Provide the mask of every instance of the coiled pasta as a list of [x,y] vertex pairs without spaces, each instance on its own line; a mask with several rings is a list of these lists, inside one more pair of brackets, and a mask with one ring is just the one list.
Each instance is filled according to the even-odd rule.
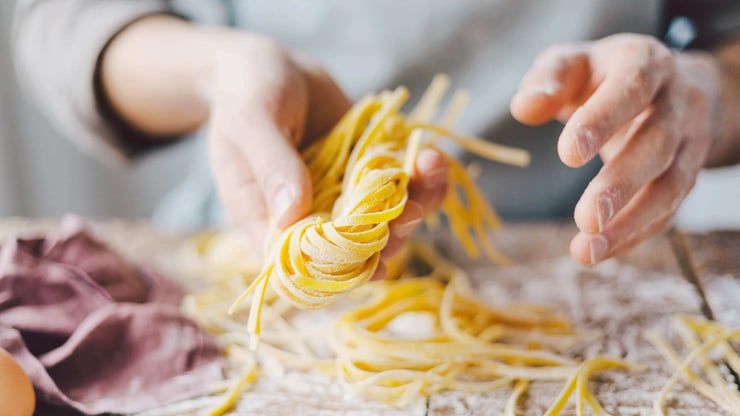
[[[401,215],[408,198],[407,186],[419,148],[432,147],[438,137],[449,137],[465,149],[489,159],[524,166],[530,161],[526,152],[468,138],[449,131],[468,99],[462,92],[454,95],[439,124],[431,124],[450,82],[443,76],[436,77],[418,105],[406,116],[399,112],[409,94],[402,88],[363,99],[351,109],[326,138],[306,149],[303,155],[314,185],[314,200],[311,214],[274,238],[264,267],[254,276],[252,262],[234,279],[234,265],[221,268],[225,276],[206,292],[186,298],[185,309],[203,326],[218,335],[246,367],[213,414],[218,416],[235,403],[241,387],[252,381],[257,367],[247,354],[279,361],[286,367],[317,370],[337,378],[360,395],[399,405],[417,397],[448,389],[477,392],[513,386],[513,393],[504,411],[515,416],[517,401],[533,380],[569,380],[547,415],[558,415],[575,392],[577,413],[581,416],[587,403],[596,414],[605,413],[586,385],[591,374],[608,368],[629,368],[623,361],[599,357],[579,363],[557,352],[561,344],[579,339],[567,320],[542,308],[526,307],[493,308],[473,298],[465,272],[444,260],[427,245],[415,245],[412,256],[432,269],[429,275],[415,276],[401,267],[401,279],[366,284],[379,264],[381,252],[389,238],[389,222]],[[482,252],[492,260],[504,264],[507,260],[488,239],[488,233],[500,226],[500,220],[475,185],[469,172],[450,156],[449,189],[442,207],[454,234],[472,257]],[[328,307],[349,294],[356,306],[341,314],[326,335],[313,338],[325,339],[330,356],[320,356],[286,318],[292,308],[313,309]],[[425,317],[431,322],[429,332],[413,339],[390,332],[393,321],[404,316]],[[241,331],[242,304],[251,293],[247,322],[249,336]],[[259,352],[249,352],[258,346],[263,313],[269,326]],[[243,291],[225,316],[224,304],[236,289]],[[200,248],[201,254],[213,254],[212,242],[207,237]]]
[[[259,342],[261,307],[269,284],[277,294],[301,309],[322,309],[369,280],[378,266],[381,252],[389,239],[389,222],[401,215],[408,199],[407,187],[411,170],[419,148],[423,146],[433,146],[432,137],[424,137],[425,132],[449,137],[468,150],[490,159],[525,166],[530,160],[526,152],[465,137],[451,132],[444,126],[430,123],[449,84],[446,77],[438,76],[413,112],[407,117],[399,112],[408,97],[407,89],[402,88],[367,97],[356,104],[326,137],[303,152],[314,186],[314,201],[311,214],[277,236],[270,249],[263,271],[231,307],[231,313],[253,292],[248,330],[253,337],[252,347],[256,348]],[[499,220],[478,190],[464,168],[452,158],[448,158],[451,168],[450,191],[442,206],[455,234],[472,256],[479,253],[473,234],[491,260],[503,262],[507,259],[489,242],[487,233],[499,226]],[[464,94],[456,94],[442,122],[451,125],[459,114],[466,100]]]
[[[368,283],[352,292],[347,300],[333,309],[327,326],[312,325],[308,333],[295,325],[293,319],[298,316],[290,303],[272,292],[265,299],[264,308],[266,328],[259,352],[249,352],[250,337],[243,332],[244,313],[226,316],[225,307],[232,293],[257,274],[247,267],[241,275],[233,275],[234,266],[222,256],[208,267],[220,277],[204,292],[186,298],[185,309],[202,326],[218,336],[243,366],[223,402],[210,414],[219,416],[239,399],[239,387],[254,379],[254,360],[245,358],[252,354],[262,363],[278,364],[287,368],[317,371],[337,379],[357,395],[401,406],[420,396],[426,396],[445,390],[481,392],[514,387],[504,411],[505,416],[515,416],[517,403],[531,381],[564,380],[564,388],[545,414],[555,416],[561,414],[570,399],[574,398],[577,415],[582,415],[587,405],[597,416],[606,414],[587,384],[593,374],[602,370],[632,368],[626,362],[604,357],[596,357],[580,363],[561,352],[584,341],[565,318],[546,308],[533,306],[511,306],[497,309],[476,299],[466,272],[446,260],[429,245],[415,243],[410,246],[409,263],[429,272],[418,276],[408,267],[399,279]],[[209,260],[216,249],[232,253],[216,234],[201,247],[201,254]]]

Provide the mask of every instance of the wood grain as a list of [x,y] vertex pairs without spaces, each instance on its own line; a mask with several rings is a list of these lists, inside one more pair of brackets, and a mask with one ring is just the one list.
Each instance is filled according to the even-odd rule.
[[683,244],[689,257],[688,261],[696,280],[705,296],[710,315],[715,319],[731,327],[740,328],[740,231],[723,231],[700,234],[677,234],[674,238],[678,244]]
[[[682,277],[667,240],[662,238],[649,241],[620,259],[608,261],[593,269],[582,268],[567,256],[567,242],[576,233],[573,227],[537,224],[509,227],[495,237],[497,241],[518,264],[507,268],[477,265],[471,269],[481,297],[495,304],[518,303],[533,303],[550,305],[568,315],[580,329],[603,334],[600,338],[575,353],[587,357],[602,355],[622,357],[646,367],[646,371],[638,373],[609,371],[598,377],[591,386],[608,413],[615,415],[652,415],[652,404],[658,392],[672,372],[663,359],[642,336],[643,330],[654,329],[667,334],[669,317],[675,313],[700,314],[701,299],[693,286]],[[486,415],[500,415],[510,392],[506,390],[482,394],[448,392],[431,396],[429,416]],[[673,396],[670,415],[724,415],[719,408],[694,392],[681,385]],[[562,383],[540,383],[534,383],[520,407],[520,415],[543,415],[562,387]],[[456,259],[465,258],[453,245],[446,249]],[[572,414],[572,406],[564,414]]]

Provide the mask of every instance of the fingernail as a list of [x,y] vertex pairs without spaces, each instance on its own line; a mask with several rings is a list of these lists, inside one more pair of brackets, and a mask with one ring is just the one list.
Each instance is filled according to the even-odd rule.
[[600,235],[593,235],[589,243],[590,257],[590,264],[593,265],[600,261],[603,256],[606,252],[608,248],[608,244],[607,239]]
[[595,135],[593,129],[589,127],[580,127],[577,138],[577,150],[582,161],[585,162],[593,156],[595,143]]
[[274,218],[279,222],[285,215],[290,209],[293,204],[295,197],[294,193],[290,187],[286,185],[280,185],[274,195],[272,201],[272,205],[274,212]]
[[392,231],[395,237],[403,239],[409,237],[415,231],[417,227],[421,224],[422,220],[421,218],[417,218],[401,224],[395,225]]
[[598,232],[602,232],[607,223],[608,223],[614,214],[614,205],[611,198],[607,195],[603,195],[598,197],[597,202],[597,214]]
[[552,81],[531,85],[526,87],[517,94],[521,96],[535,96],[539,95],[554,96],[559,92],[561,87],[560,83]]
[[431,171],[427,173],[423,176],[423,184],[426,189],[435,189],[444,185],[448,178],[448,170],[444,168],[439,168]]

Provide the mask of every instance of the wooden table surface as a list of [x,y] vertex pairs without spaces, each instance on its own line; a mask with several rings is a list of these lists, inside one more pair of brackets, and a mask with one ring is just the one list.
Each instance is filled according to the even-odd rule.
[[[607,371],[592,382],[593,391],[611,415],[650,415],[655,396],[673,371],[642,335],[647,328],[668,334],[670,317],[677,313],[711,316],[732,327],[740,327],[740,232],[723,232],[695,235],[676,232],[646,242],[628,254],[590,269],[577,266],[567,255],[568,241],[576,231],[571,225],[543,224],[510,224],[494,237],[500,248],[515,260],[515,265],[507,267],[492,266],[484,261],[470,261],[449,237],[436,236],[437,244],[446,254],[470,271],[481,298],[493,304],[529,303],[550,305],[567,314],[579,329],[603,334],[579,352],[582,356],[606,355],[625,358],[648,367],[643,373]],[[348,395],[338,384],[319,375],[290,371],[280,378],[262,377],[251,390],[245,392],[234,415],[415,415],[444,416],[500,414],[510,393],[508,389],[481,394],[442,392],[399,409]],[[182,240],[181,236],[158,232],[145,223],[109,222],[96,225],[115,247],[134,260],[154,264],[176,277],[178,266],[171,261],[173,250]],[[672,396],[669,415],[729,415],[688,387],[679,385]],[[542,415],[562,387],[562,382],[535,382],[520,403],[520,415]],[[0,221],[0,237],[19,232],[31,233],[46,229],[53,223],[14,219]],[[183,414],[182,407],[190,407],[195,401],[146,412],[147,416]]]

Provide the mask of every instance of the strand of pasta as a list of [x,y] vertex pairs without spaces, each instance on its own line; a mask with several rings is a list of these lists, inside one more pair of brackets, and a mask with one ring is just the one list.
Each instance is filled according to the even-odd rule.
[[521,379],[515,382],[514,387],[512,393],[507,401],[504,411],[505,416],[516,416],[516,412],[517,404],[520,398],[526,391],[529,385],[529,381]]
[[[327,307],[352,290],[366,283],[374,273],[380,261],[380,253],[389,239],[389,222],[401,215],[408,198],[407,186],[416,155],[421,147],[424,131],[450,138],[467,150],[487,158],[521,166],[530,162],[527,152],[470,138],[451,132],[447,128],[430,123],[449,84],[447,77],[437,77],[407,121],[399,111],[409,95],[403,87],[363,99],[349,111],[327,137],[307,149],[303,155],[314,184],[314,205],[311,214],[277,237],[261,273],[236,300],[230,309],[231,314],[251,295],[250,318],[247,331],[253,336],[251,348],[257,348],[261,326],[261,308],[269,285],[278,295],[302,309],[315,309]],[[488,240],[487,232],[500,226],[500,222],[461,164],[448,156],[450,167],[450,193],[442,205],[453,231],[470,255],[477,255],[479,244],[489,258],[500,263],[508,261]],[[451,124],[458,116],[466,100],[463,95],[456,95],[442,122]]]
[[[468,100],[464,93],[455,93],[439,125],[431,123],[450,83],[446,77],[436,77],[414,110],[406,117],[398,112],[409,94],[402,88],[363,99],[348,112],[327,137],[306,149],[303,154],[314,184],[314,204],[310,215],[273,239],[268,258],[260,273],[238,273],[235,283],[215,287],[214,292],[192,297],[183,305],[197,320],[238,351],[256,350],[263,319],[270,323],[259,357],[270,358],[293,368],[315,369],[338,378],[359,394],[391,403],[401,403],[445,389],[478,392],[515,385],[508,412],[513,410],[529,381],[574,378],[574,387],[562,393],[550,414],[557,415],[576,389],[579,409],[587,402],[595,412],[603,411],[585,384],[591,373],[606,368],[625,368],[624,362],[599,358],[580,364],[557,353],[561,341],[577,337],[567,321],[542,308],[518,307],[495,309],[474,299],[466,274],[424,245],[414,248],[416,260],[426,261],[433,271],[425,277],[366,284],[378,265],[380,253],[388,238],[388,224],[402,212],[408,197],[406,189],[416,156],[421,148],[432,147],[439,137],[448,137],[465,149],[484,157],[521,166],[529,163],[528,153],[477,140],[449,131]],[[447,157],[450,166],[449,193],[442,206],[453,232],[470,256],[477,256],[481,250],[491,259],[503,264],[509,260],[492,245],[487,234],[502,223],[473,182],[472,175],[455,159]],[[343,313],[325,340],[333,358],[320,358],[284,318],[289,304],[302,309],[326,308],[349,294],[359,306]],[[409,314],[432,316],[434,334],[422,339],[406,339],[388,332],[390,323]],[[233,404],[242,385],[235,385],[225,397],[225,402],[212,414],[220,414]],[[230,318],[223,314],[223,300],[235,289],[243,291],[229,309]],[[246,317],[249,337],[237,330]],[[201,252],[208,252],[208,245],[201,240]],[[246,384],[252,379],[247,372],[241,379]],[[251,295],[248,309],[241,307]],[[231,274],[239,267],[225,267]]]
[[[665,338],[650,330],[645,334],[646,338],[675,369],[674,374],[664,386],[654,404],[656,415],[665,416],[665,403],[672,388],[681,378],[700,393],[733,414],[740,414],[740,392],[737,385],[731,381],[723,378],[719,371],[720,363],[710,359],[710,351],[716,350],[724,363],[736,373],[740,370],[740,356],[728,342],[733,340],[740,341],[740,330],[728,328],[716,322],[692,318],[684,316],[675,316],[673,323],[681,339],[690,352],[685,358],[681,359],[678,353]],[[700,373],[695,372],[691,367],[696,362]]]
[[[352,298],[337,305],[327,334],[308,337],[293,326],[287,317],[294,316],[296,310],[285,309],[279,297],[269,297],[264,305],[264,318],[269,325],[257,356],[261,360],[271,360],[289,368],[318,371],[340,380],[350,389],[359,395],[394,404],[400,404],[444,390],[482,392],[513,386],[513,392],[504,410],[507,415],[515,414],[516,403],[526,391],[529,382],[540,380],[568,380],[566,387],[550,408],[550,415],[560,415],[569,399],[575,395],[577,410],[588,405],[597,415],[606,414],[585,384],[595,372],[610,368],[631,368],[622,361],[598,357],[579,364],[558,352],[563,339],[578,337],[566,320],[544,307],[518,306],[495,308],[476,300],[466,273],[424,244],[413,244],[411,248],[409,262],[431,271],[425,276],[415,276],[408,270],[397,280],[370,283],[352,292]],[[227,345],[239,347],[235,350],[246,353],[251,338],[240,330],[240,323],[249,318],[246,313],[227,316],[222,307],[233,286],[247,285],[254,276],[224,274],[223,278],[238,283],[212,285],[206,292],[190,296],[184,307]],[[418,330],[420,322],[429,322],[426,332],[410,337],[402,330],[392,328],[404,317],[415,319],[413,325]],[[331,355],[322,357],[312,350],[317,347],[302,343],[305,338],[320,342],[319,350],[328,350]],[[234,394],[228,396],[216,415],[233,403]]]

